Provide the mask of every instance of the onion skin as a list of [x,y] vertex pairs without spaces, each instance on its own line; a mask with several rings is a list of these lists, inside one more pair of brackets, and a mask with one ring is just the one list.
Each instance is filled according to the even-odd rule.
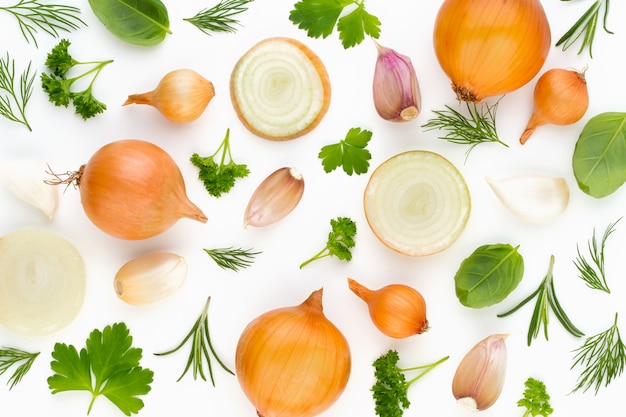
[[213,84],[198,73],[190,69],[177,69],[166,74],[155,89],[149,92],[129,95],[123,106],[131,104],[146,104],[154,107],[167,119],[176,123],[186,123],[194,121],[202,115],[209,103],[215,95]]
[[555,68],[547,71],[539,77],[534,90],[534,105],[533,112],[524,132],[520,138],[520,143],[524,144],[531,136],[539,125],[553,124],[561,126],[575,123],[583,117],[589,107],[589,98],[587,85],[584,72]]
[[400,339],[423,333],[430,328],[426,316],[426,303],[421,293],[409,286],[402,284],[391,284],[376,290],[371,290],[353,279],[348,278],[349,289],[367,304],[372,321],[381,332],[390,337]]
[[327,409],[337,400],[344,390],[349,378],[351,367],[351,354],[347,341],[340,331],[324,316],[322,306],[322,289],[315,291],[301,304],[297,306],[274,309],[263,314],[251,321],[241,334],[236,351],[236,373],[241,387],[248,398],[256,408],[258,417],[310,417],[318,415]]
[[542,67],[548,55],[551,44],[550,27],[544,10],[539,0],[445,0],[439,9],[434,26],[434,47],[437,58],[443,70],[452,82],[452,88],[459,100],[474,102],[481,102],[484,98],[502,95],[516,90],[531,81]]
[[81,167],[77,183],[79,187],[82,205],[86,214],[95,225],[108,234],[121,239],[134,240],[150,238],[165,231],[181,218],[188,218],[205,223],[207,218],[200,209],[187,198],[183,176],[174,160],[160,147],[145,141],[130,139],[109,143],[97,151],[86,164]]

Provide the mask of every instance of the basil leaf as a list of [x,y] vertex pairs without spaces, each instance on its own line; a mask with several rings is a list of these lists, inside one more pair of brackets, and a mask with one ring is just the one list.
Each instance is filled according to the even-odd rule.
[[160,43],[166,35],[172,33],[169,28],[169,20],[167,8],[160,0],[88,0],[95,15],[106,28],[114,35],[127,43],[144,46],[151,46]]
[[580,135],[575,147],[573,157],[573,169],[579,188],[588,195],[599,198],[609,195],[621,187],[626,180],[626,113],[618,112],[606,112],[593,117],[587,122]]
[[518,250],[519,246],[513,247],[508,244],[492,244],[479,247],[467,258],[462,262],[455,276],[456,295],[460,302],[467,307],[480,308],[498,303],[506,298],[517,286],[523,277],[524,267],[523,259]]

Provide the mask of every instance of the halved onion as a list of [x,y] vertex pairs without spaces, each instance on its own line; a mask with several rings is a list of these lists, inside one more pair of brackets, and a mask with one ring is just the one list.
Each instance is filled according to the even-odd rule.
[[469,190],[463,177],[453,164],[437,153],[426,151],[415,150],[398,154],[383,162],[372,174],[364,192],[364,209],[369,226],[382,243],[400,253],[412,256],[424,256],[439,252],[447,248],[456,241],[464,229],[469,218],[471,206]]
[[0,323],[11,330],[20,333],[32,336],[50,334],[66,326],[77,316],[83,304],[86,282],[86,271],[82,258],[74,246],[65,239],[50,232],[37,230],[19,230],[8,234],[0,239]]
[[230,84],[231,99],[235,110],[242,123],[252,132],[261,137],[272,140],[288,140],[304,135],[318,125],[326,113],[330,104],[331,89],[328,74],[320,58],[304,44],[294,39],[282,37],[273,37],[261,41],[245,53],[236,64],[231,75]]

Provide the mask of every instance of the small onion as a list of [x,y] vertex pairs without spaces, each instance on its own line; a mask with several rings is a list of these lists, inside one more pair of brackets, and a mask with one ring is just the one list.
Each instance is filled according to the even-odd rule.
[[390,284],[376,290],[371,290],[353,279],[348,278],[349,289],[367,304],[371,320],[380,331],[386,335],[395,338],[404,338],[425,332],[429,327],[428,321],[426,317],[426,304],[422,294],[410,286],[402,284]]
[[452,87],[458,99],[478,103],[487,97],[502,95],[514,91],[528,83],[539,72],[547,57],[551,44],[550,26],[540,0],[445,0],[439,9],[434,26],[434,47],[437,58],[443,70],[452,81]]
[[259,316],[250,322],[241,334],[236,351],[236,372],[240,384],[245,394],[255,407],[259,417],[310,417],[318,415],[327,409],[337,400],[344,390],[349,378],[351,367],[351,355],[347,341],[337,327],[327,319],[323,312],[322,303],[322,289],[315,291],[301,304],[297,306],[274,309]]
[[149,142],[130,139],[109,143],[97,151],[87,163],[65,180],[56,182],[56,184],[74,182],[79,187],[82,205],[86,214],[93,223],[103,231],[115,237],[130,240],[146,239],[157,235],[165,231],[181,218],[188,218],[205,223],[207,218],[200,209],[187,198],[183,176],[174,160],[161,148]]
[[187,123],[196,120],[205,110],[209,103],[215,95],[213,84],[198,73],[190,69],[177,69],[166,74],[155,89],[149,92],[129,95],[123,106],[131,104],[146,104],[154,107],[168,120],[178,123]]

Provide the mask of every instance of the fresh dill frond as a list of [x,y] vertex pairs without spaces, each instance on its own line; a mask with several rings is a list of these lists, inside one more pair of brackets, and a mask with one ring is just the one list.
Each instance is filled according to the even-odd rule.
[[203,9],[194,16],[189,18],[182,19],[194,25],[204,33],[209,35],[213,32],[227,32],[232,33],[236,32],[236,25],[240,25],[240,22],[234,17],[248,9],[247,4],[255,0],[221,0],[218,4],[210,8]]
[[[15,76],[15,62],[7,51],[6,58],[0,60],[0,115],[11,121],[23,124],[31,131],[33,131],[26,117],[26,107],[32,95],[36,72],[31,73],[31,66],[32,62],[29,62],[27,67],[21,74],[18,87]],[[6,94],[1,94],[3,90]]]
[[14,373],[9,378],[7,382],[10,390],[21,381],[24,376],[30,369],[33,363],[38,356],[39,352],[32,353],[20,349],[7,347],[2,347],[0,350],[0,375],[2,375],[12,367],[16,366]]
[[588,242],[588,249],[591,259],[591,263],[581,254],[580,249],[577,244],[577,258],[573,261],[579,272],[579,276],[591,289],[596,289],[610,293],[610,290],[607,284],[605,269],[605,245],[608,238],[615,230],[615,226],[621,218],[607,226],[603,235],[601,242],[599,244],[594,229],[592,238]]
[[246,268],[253,264],[256,256],[262,252],[256,252],[251,248],[243,249],[245,248],[236,248],[231,246],[227,248],[222,248],[204,249],[205,252],[215,261],[217,265],[223,269],[230,269],[234,271],[238,271],[241,269]]

